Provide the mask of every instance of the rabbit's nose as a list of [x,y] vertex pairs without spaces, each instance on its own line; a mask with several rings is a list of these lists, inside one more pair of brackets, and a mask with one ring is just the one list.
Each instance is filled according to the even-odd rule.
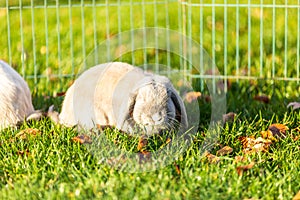
[[163,121],[163,119],[161,115],[162,114],[156,113],[152,116],[152,118],[155,123],[155,125],[161,124]]

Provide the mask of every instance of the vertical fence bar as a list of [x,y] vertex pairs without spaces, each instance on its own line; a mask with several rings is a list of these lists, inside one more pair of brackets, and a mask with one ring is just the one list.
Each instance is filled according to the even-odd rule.
[[19,0],[19,9],[20,25],[20,29],[21,45],[21,54],[22,70],[22,76],[25,77],[25,53],[24,46],[23,25],[22,10],[22,0]]
[[[200,54],[200,74],[202,75],[204,74],[203,70],[204,60],[203,55],[204,51],[203,36],[204,38],[203,29],[204,31],[203,26],[203,0],[200,0],[200,12],[199,10],[200,14],[200,25],[199,23],[200,29],[200,33],[199,33],[201,49]],[[200,85],[200,90],[203,91],[204,89],[204,83],[203,78],[201,81],[200,79],[201,87]]]
[[236,0],[236,72],[237,80],[238,82],[239,70],[239,58],[240,60],[239,55],[239,0]]
[[[192,59],[192,49],[191,51],[192,45],[192,7],[191,3],[192,4],[191,0],[188,0],[187,3],[188,3],[187,8],[188,8],[187,15],[188,19],[187,26],[188,42],[187,46],[186,51],[188,58],[189,61],[193,60]],[[188,71],[192,71],[192,66],[191,62],[187,62],[188,65],[186,69],[185,68],[186,72]],[[189,79],[188,80],[189,82]]]
[[260,77],[263,77],[263,36],[264,38],[263,33],[264,25],[263,21],[264,23],[263,14],[263,0],[261,0],[260,3]]
[[276,65],[275,67],[276,50],[276,6],[275,8],[276,4],[276,0],[273,0],[272,15],[272,78],[276,77],[275,76],[275,69]]
[[285,19],[284,17],[285,23],[284,28],[285,32],[284,43],[284,78],[288,77],[287,76],[287,51],[288,35],[288,15],[287,0],[285,0]]
[[216,74],[216,70],[215,67],[216,63],[215,48],[215,30],[216,32],[215,25],[215,0],[212,0],[212,67],[211,65],[212,69],[212,73],[213,77],[212,79],[213,87],[213,92],[216,92],[216,88],[215,75],[219,75],[220,74]]
[[59,8],[60,10],[59,0],[56,0],[56,25],[57,37],[58,41],[57,39],[58,51],[58,74],[60,79],[60,83],[62,83],[61,76],[61,47],[60,30],[60,19]]
[[[159,70],[159,58],[158,43],[158,34],[156,30],[155,32],[155,72],[157,73]],[[158,27],[157,14],[157,0],[154,0],[154,27]]]
[[[48,11],[47,6],[48,8],[47,2],[49,1],[45,0],[44,1],[44,13],[45,21],[44,19],[45,29],[45,37],[46,53],[45,51],[46,57],[46,61],[45,61],[46,68],[48,71],[49,63],[49,47],[48,30]],[[47,72],[47,87],[49,82],[50,77],[49,76]]]
[[71,0],[68,0],[69,10],[69,26],[70,42],[70,48],[71,62],[72,72],[72,76],[76,75],[75,74],[75,70],[74,57],[74,53],[73,36],[73,27],[72,23],[73,25],[72,14],[72,4]]
[[248,0],[248,77],[252,76],[251,75],[251,0]]
[[[297,33],[297,59],[296,63],[297,77],[297,82],[299,85],[300,80],[298,79],[300,78],[299,75],[300,62],[299,58],[300,50],[300,8],[298,5],[297,11],[297,20],[298,24]],[[300,0],[298,0],[298,4],[299,6],[300,4]]]
[[8,0],[6,0],[6,9],[7,19],[6,17],[7,21],[7,37],[8,53],[8,60],[9,58],[8,62],[11,66],[12,65],[12,61],[11,46],[11,39],[10,24],[10,11],[9,4]]
[[134,30],[133,32],[134,27],[133,12],[133,2],[134,1],[130,0],[130,21],[131,37],[131,47],[132,51],[131,53],[132,59],[131,57],[132,65],[135,65],[135,56],[134,45],[135,47],[134,38]]
[[184,78],[184,82],[186,81],[187,77],[187,68],[186,64],[187,60],[186,58],[187,54],[186,51],[187,47],[186,40],[187,30],[187,26],[186,17],[187,19],[186,12],[186,0],[181,0],[182,16],[182,32],[183,36],[182,41],[182,55],[181,55],[183,58],[183,68]]
[[[85,7],[84,0],[81,0],[81,23],[82,39],[82,51],[83,61],[84,69],[86,69],[87,65],[86,67],[86,52],[85,37],[85,13],[84,9]],[[89,67],[90,67],[92,66],[87,66]]]
[[33,47],[32,47],[34,64],[34,83],[36,88],[37,84],[37,72],[36,55],[36,48],[35,31],[35,27],[34,23],[35,25],[34,18],[34,5],[33,0],[31,0],[31,22],[32,38],[32,43]]
[[94,38],[94,50],[95,54],[94,61],[95,63],[93,64],[97,65],[98,63],[98,49],[97,34],[97,22],[96,7],[96,2],[97,1],[93,0],[93,22]]
[[167,33],[166,37],[167,41],[166,40],[167,44],[166,44],[167,46],[167,75],[170,76],[171,66],[170,48],[170,41],[169,30],[170,28],[169,13],[168,0],[165,0],[165,4],[166,16],[166,28],[167,30],[166,35]]
[[110,61],[111,61],[110,48],[110,27],[109,12],[109,2],[110,1],[106,0],[106,43],[107,53],[106,51],[107,55],[107,59],[105,60]]
[[142,0],[142,17],[143,33],[143,47],[144,45],[143,52],[143,61],[144,69],[147,70],[147,43],[146,36],[147,38],[146,34],[147,34],[145,29],[146,27],[146,21],[145,6],[145,0]]
[[[178,29],[180,34],[184,33],[183,32],[182,23],[181,23],[183,15],[182,17],[182,5],[180,0],[178,2]],[[183,38],[177,38],[179,39],[178,43],[179,41],[179,51],[181,55],[180,56],[183,54],[183,48],[182,50],[183,41],[182,43]],[[180,70],[182,70],[183,64],[183,59],[184,58],[180,57]],[[186,75],[184,71],[184,80],[186,77]]]
[[[120,47],[122,44],[122,38],[121,34],[122,28],[122,24],[121,9],[121,0],[118,0],[118,34],[119,32],[118,37],[118,43]],[[120,54],[118,56],[119,61],[122,61],[122,57],[121,53],[122,53],[120,49]]]
[[228,18],[227,13],[227,0],[224,0],[224,73],[225,79],[224,86],[225,92],[226,92],[228,88],[227,81],[227,16]]

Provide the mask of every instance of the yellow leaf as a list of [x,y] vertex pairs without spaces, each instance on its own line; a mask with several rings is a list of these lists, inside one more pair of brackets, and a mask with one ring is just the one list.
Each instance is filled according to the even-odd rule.
[[292,200],[300,200],[300,189],[297,194],[294,196]]

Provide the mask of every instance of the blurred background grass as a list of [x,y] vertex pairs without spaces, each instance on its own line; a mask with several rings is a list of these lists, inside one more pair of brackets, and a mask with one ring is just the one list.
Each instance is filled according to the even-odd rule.
[[[194,1],[156,0],[150,0],[102,1],[98,0],[80,1],[61,1],[47,0],[43,1],[31,0],[14,0],[0,2],[0,30],[2,34],[0,41],[2,47],[0,51],[0,58],[10,63],[17,71],[23,75],[37,94],[48,95],[66,90],[72,82],[77,69],[81,67],[85,60],[97,45],[121,32],[133,29],[147,27],[156,27],[167,28],[185,34],[201,44],[215,62],[222,76],[235,80],[243,79],[254,79],[269,80],[263,84],[274,84],[273,78],[286,79],[299,79],[299,67],[297,62],[299,58],[299,8],[296,7],[298,1],[268,0],[263,1],[257,0],[251,2],[246,0],[232,1],[217,0],[213,1],[203,0]],[[168,56],[166,52],[160,51],[146,50],[146,58],[148,63],[170,64],[174,68],[183,70],[183,63],[180,57],[175,55]],[[143,51],[136,51],[122,56],[122,60],[137,65],[143,65],[145,58]],[[288,96],[299,97],[299,91],[297,83],[284,81],[280,83]],[[181,42],[170,38],[170,44]],[[102,55],[106,57],[106,51]]]

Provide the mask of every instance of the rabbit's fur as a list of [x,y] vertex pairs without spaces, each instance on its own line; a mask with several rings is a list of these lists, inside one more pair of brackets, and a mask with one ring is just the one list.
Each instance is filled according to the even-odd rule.
[[113,126],[127,133],[136,133],[137,128],[140,132],[149,133],[158,133],[166,129],[179,128],[180,124],[182,129],[187,127],[187,119],[185,107],[180,97],[172,85],[168,78],[144,72],[141,69],[125,63],[117,62],[112,62],[98,65],[89,69],[82,74],[67,91],[66,95],[59,118],[60,123],[69,126],[79,125],[80,127],[90,129],[97,125],[106,126]]
[[0,60],[0,130],[15,125],[19,122],[24,121],[26,117],[30,114],[34,112],[34,108],[32,104],[31,95],[29,88],[27,84],[21,76],[11,67],[5,62]]

